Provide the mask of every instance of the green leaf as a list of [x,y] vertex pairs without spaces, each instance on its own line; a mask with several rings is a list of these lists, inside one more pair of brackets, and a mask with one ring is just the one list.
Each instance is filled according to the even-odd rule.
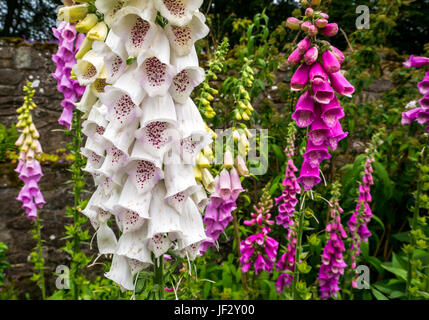
[[373,294],[377,300],[389,300],[388,298],[379,291],[372,286],[371,285],[371,290]]

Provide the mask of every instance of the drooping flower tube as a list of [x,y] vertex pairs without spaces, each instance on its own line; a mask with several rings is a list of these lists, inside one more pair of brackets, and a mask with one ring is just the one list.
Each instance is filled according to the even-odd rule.
[[319,174],[319,166],[322,161],[330,158],[328,147],[334,150],[338,147],[338,142],[348,135],[343,130],[339,121],[345,114],[335,93],[350,98],[354,92],[354,88],[345,77],[340,68],[345,59],[344,54],[338,49],[330,45],[328,41],[316,39],[315,35],[320,33],[328,37],[336,35],[338,31],[338,25],[334,23],[328,23],[328,15],[322,12],[314,10],[310,7],[306,9],[306,14],[301,20],[289,17],[287,25],[291,30],[301,29],[306,34],[304,39],[299,42],[297,47],[288,58],[288,63],[299,65],[291,79],[291,90],[298,91],[306,89],[297,101],[295,110],[292,115],[292,119],[294,119],[299,127],[309,127],[307,148],[302,165],[298,182],[303,185],[305,190],[310,190],[321,181]]
[[[419,82],[417,86],[419,91],[423,96],[418,102],[412,100],[405,108],[409,110],[402,113],[402,125],[409,124],[413,121],[417,121],[421,125],[425,125],[425,130],[429,132],[429,72],[426,72],[425,77]],[[407,68],[414,67],[416,68],[423,67],[429,64],[429,58],[423,57],[419,57],[411,56],[407,61],[402,64]]]
[[38,140],[39,134],[32,120],[31,112],[36,106],[32,99],[35,93],[32,83],[28,81],[24,87],[25,96],[23,106],[17,109],[18,117],[18,122],[16,126],[21,133],[15,144],[19,149],[18,167],[14,170],[19,174],[19,179],[23,181],[24,185],[20,191],[16,200],[22,202],[22,208],[26,212],[28,219],[36,220],[37,216],[37,209],[43,208],[45,201],[43,196],[39,188],[38,183],[43,175],[40,164],[36,157],[40,156],[42,152],[41,146]]
[[58,49],[56,54],[52,55],[52,59],[56,65],[56,70],[52,75],[57,81],[57,90],[63,94],[64,98],[61,104],[63,111],[58,121],[62,125],[63,125],[70,131],[73,112],[75,107],[74,103],[80,100],[83,94],[85,87],[79,85],[78,81],[71,78],[71,71],[74,64],[76,63],[75,54],[78,50],[83,40],[84,35],[78,34],[75,29],[75,24],[71,24],[67,22],[62,21],[57,28],[52,28],[54,37],[58,39]]
[[[95,6],[109,28],[105,37],[96,39],[87,34],[85,48],[78,55],[77,63],[72,67],[77,79],[86,89],[80,101],[75,103],[76,107],[84,113],[83,133],[88,137],[81,153],[89,159],[84,170],[93,175],[96,188],[83,212],[97,230],[97,242],[100,254],[113,254],[112,266],[106,276],[127,290],[134,290],[134,277],[142,270],[153,264],[152,253],[157,260],[170,249],[180,256],[193,259],[200,254],[200,244],[209,239],[205,232],[201,213],[208,201],[205,189],[195,178],[194,169],[199,154],[213,139],[190,96],[192,89],[204,80],[204,71],[199,66],[194,43],[208,34],[204,15],[197,10],[203,1],[190,1],[96,0]],[[122,235],[117,237],[107,223],[110,218],[114,218]],[[80,30],[95,29],[90,16],[86,21],[81,21]],[[169,22],[163,29],[156,21],[158,11]],[[240,189],[235,179],[232,188],[236,195]],[[210,176],[204,173],[205,181],[211,186]]]

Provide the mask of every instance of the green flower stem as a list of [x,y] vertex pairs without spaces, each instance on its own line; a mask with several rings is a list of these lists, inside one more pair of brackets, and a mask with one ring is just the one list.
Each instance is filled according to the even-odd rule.
[[42,247],[41,229],[42,229],[40,222],[41,222],[40,218],[37,217],[35,221],[35,229],[33,232],[33,238],[38,241],[37,242],[37,243],[34,254],[35,254],[33,262],[35,264],[35,268],[34,269],[39,271],[38,275],[34,276],[34,279],[36,279],[37,283],[41,290],[42,294],[42,299],[45,300],[46,298],[46,291],[44,273],[44,261]]
[[295,259],[294,268],[294,280],[293,299],[294,301],[297,297],[297,285],[299,281],[300,275],[299,268],[297,267],[299,262],[299,257],[301,253],[302,239],[304,228],[305,206],[304,208],[305,202],[305,194],[304,194],[301,201],[299,213],[298,232],[297,239],[297,243]]
[[161,300],[165,299],[164,298],[165,282],[164,275],[164,255],[162,255],[156,259],[154,259],[154,285],[157,285],[158,295],[155,295]]
[[[421,176],[422,172],[420,167],[425,164],[426,152],[426,148],[423,148],[421,155],[421,162],[418,167],[417,180],[418,180],[417,184],[416,199],[413,216],[410,228],[412,229],[410,233],[411,237],[411,245],[413,249],[416,244],[416,240],[414,235],[413,235],[412,231],[416,230],[420,209],[420,198],[422,190],[423,180]],[[408,263],[407,276],[406,289],[406,293],[409,299],[411,299],[411,294],[410,289],[412,278],[412,274],[413,268],[412,263],[414,250],[408,250]]]
[[[237,249],[238,259],[242,258],[241,257],[240,245],[241,241],[240,237],[238,224],[237,217],[235,211],[232,212],[233,219],[234,235],[237,245]],[[246,273],[245,273],[241,271],[241,279],[242,284],[245,294],[247,294],[248,289],[247,282],[247,278]],[[240,269],[241,270],[241,266]]]

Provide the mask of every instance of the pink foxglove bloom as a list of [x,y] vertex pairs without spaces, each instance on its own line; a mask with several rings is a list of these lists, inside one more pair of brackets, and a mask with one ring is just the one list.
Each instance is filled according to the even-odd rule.
[[[97,231],[98,254],[113,254],[111,269],[104,275],[127,290],[133,290],[137,273],[153,265],[152,255],[157,259],[171,249],[178,255],[193,260],[200,254],[200,245],[217,238],[231,219],[230,211],[235,209],[236,196],[243,191],[237,174],[232,170],[222,177],[222,195],[215,192],[212,196],[213,202],[207,205],[205,218],[207,235],[205,230],[202,215],[208,201],[205,189],[195,180],[193,167],[200,151],[211,142],[211,137],[197,108],[190,97],[194,88],[204,80],[204,70],[200,68],[194,45],[196,41],[206,36],[208,32],[204,15],[198,10],[203,0],[165,0],[147,1],[97,0],[95,4],[98,12],[104,15],[104,20],[109,28],[104,42],[94,40],[90,49],[73,65],[67,66],[76,76],[77,80],[85,89],[81,98],[74,102],[75,107],[84,112],[83,132],[87,138],[81,153],[88,158],[85,170],[93,176],[96,188],[83,212]],[[115,220],[121,233],[120,237],[108,226],[109,219]],[[158,12],[169,22],[163,29],[156,21]],[[229,184],[224,181],[227,175]]]
[[24,105],[17,110],[20,119],[17,124],[17,128],[21,133],[18,139],[15,143],[19,150],[19,156],[17,168],[15,170],[19,175],[19,179],[25,183],[15,200],[22,202],[22,209],[26,212],[28,219],[35,220],[37,217],[37,209],[43,208],[45,201],[38,185],[39,181],[43,175],[40,163],[36,158],[41,155],[42,151],[40,144],[38,140],[39,134],[35,126],[32,121],[31,114],[31,110],[36,106],[32,101],[34,90],[32,85],[28,80],[24,90],[26,95]]
[[52,28],[54,36],[58,39],[58,52],[52,56],[52,60],[54,61],[57,67],[55,71],[52,75],[57,81],[58,85],[57,87],[59,92],[63,94],[64,98],[61,104],[63,108],[63,111],[58,122],[66,127],[70,131],[73,114],[73,111],[75,107],[74,103],[79,100],[80,100],[85,88],[79,85],[78,81],[70,78],[72,68],[76,62],[75,58],[75,54],[79,48],[81,42],[84,35],[76,33],[75,24],[71,24],[63,21],[59,24],[58,28]]
[[[429,132],[429,72],[427,72],[424,78],[417,85],[419,92],[424,96],[418,101],[419,107],[415,101],[410,102],[406,107],[406,109],[411,109],[402,113],[402,121],[401,121],[403,125],[408,124],[415,120],[420,124],[425,125],[425,130]],[[429,58],[423,57],[418,57],[410,56],[409,60],[402,64],[407,67],[422,67],[429,64]]]
[[[304,92],[297,101],[292,117],[299,127],[311,127],[308,133],[309,141],[307,145],[307,151],[304,156],[304,160],[298,180],[300,184],[305,183],[304,190],[310,190],[321,181],[317,165],[322,161],[330,158],[328,147],[334,150],[338,147],[338,142],[347,136],[347,132],[343,131],[339,120],[345,116],[336,94],[348,97],[352,97],[355,89],[348,81],[340,70],[341,66],[345,59],[344,54],[338,49],[330,45],[327,40],[322,47],[316,40],[315,35],[319,34],[330,37],[336,35],[338,31],[338,25],[334,23],[328,23],[328,15],[318,12],[322,18],[317,18],[314,26],[310,21],[306,21],[301,24],[301,29],[308,34],[299,42],[297,47],[288,58],[288,62],[292,64],[301,64],[291,79],[291,90],[297,91],[308,87],[309,89]],[[426,121],[426,114],[414,117],[422,122]],[[424,91],[426,83],[422,82],[421,86]],[[422,99],[422,104],[426,104],[426,100]]]
[[340,215],[343,211],[336,200],[330,214],[332,220],[326,227],[326,232],[329,237],[323,251],[321,265],[318,278],[320,286],[320,297],[323,299],[327,299],[331,297],[336,298],[338,291],[340,291],[339,285],[340,281],[340,277],[344,274],[344,270],[347,265],[344,261],[343,254],[345,250],[343,239],[347,238],[347,235],[341,223]]

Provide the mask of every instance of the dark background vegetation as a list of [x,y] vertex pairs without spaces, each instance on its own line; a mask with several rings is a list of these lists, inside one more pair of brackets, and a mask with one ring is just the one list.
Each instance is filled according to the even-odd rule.
[[[55,24],[57,6],[62,4],[61,0],[0,0],[0,36],[6,36],[23,37],[29,41],[54,40],[50,30],[51,26]],[[216,38],[220,40],[224,36],[232,36],[232,22],[237,18],[251,18],[265,8],[267,14],[270,18],[270,27],[273,29],[286,19],[299,4],[297,0],[205,0],[202,9],[212,15],[212,31],[216,34]],[[394,29],[386,39],[386,46],[394,49],[399,53],[409,53],[418,54],[423,52],[423,45],[426,41],[421,40],[429,38],[429,0],[409,1],[410,5],[402,7]],[[368,5],[372,14],[378,11],[375,0],[331,0],[328,12],[332,20],[337,22],[348,35],[356,29],[355,24],[356,12],[350,8],[355,8],[359,5]],[[231,42],[239,40],[230,37]],[[339,44],[345,47],[345,42]],[[392,0],[392,3],[398,1]]]

